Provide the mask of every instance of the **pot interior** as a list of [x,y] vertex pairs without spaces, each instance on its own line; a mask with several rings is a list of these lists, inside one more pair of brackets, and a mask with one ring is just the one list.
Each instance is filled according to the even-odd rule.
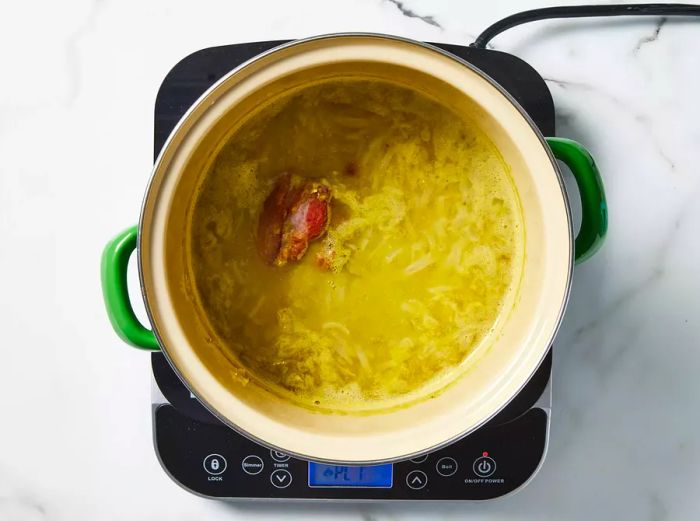
[[[274,51],[233,72],[211,88],[188,113],[169,139],[156,165],[143,210],[141,223],[140,254],[142,283],[152,324],[170,361],[197,397],[232,427],[265,444],[307,459],[359,463],[395,460],[436,448],[480,426],[503,407],[527,381],[543,358],[558,327],[568,294],[572,257],[571,222],[558,170],[540,136],[516,104],[477,70],[440,51],[412,42],[369,35],[327,37],[300,42]],[[241,366],[225,355],[216,335],[196,310],[198,305],[188,264],[189,247],[187,239],[192,206],[197,189],[215,157],[233,131],[255,109],[288,91],[333,78],[378,79],[417,89],[477,123],[490,138],[509,167],[520,197],[526,237],[523,275],[511,311],[498,319],[496,336],[470,356],[459,379],[443,389],[427,390],[430,398],[378,414],[328,414],[296,406],[255,385]]]

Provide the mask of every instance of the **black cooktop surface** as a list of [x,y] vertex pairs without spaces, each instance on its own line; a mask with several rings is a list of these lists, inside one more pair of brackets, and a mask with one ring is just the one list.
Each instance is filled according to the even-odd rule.
[[[174,373],[162,353],[152,353],[152,367],[155,382],[166,400],[154,400],[153,409],[154,444],[161,464],[174,480],[192,492],[214,498],[240,499],[425,500],[492,499],[516,490],[536,472],[544,456],[549,425],[549,402],[542,408],[535,406],[543,395],[551,376],[552,357],[551,349],[543,363],[520,393],[497,415],[484,426],[468,436],[427,456],[378,467],[355,467],[313,464],[266,448],[237,433],[222,423],[195,399]],[[239,44],[205,49],[184,58],[166,76],[158,93],[155,106],[155,158],[179,119],[204,91],[234,67],[284,41]],[[518,101],[545,135],[554,136],[554,107],[551,95],[544,81],[532,67],[514,56],[501,52],[444,44],[433,44],[473,64],[499,83]]]

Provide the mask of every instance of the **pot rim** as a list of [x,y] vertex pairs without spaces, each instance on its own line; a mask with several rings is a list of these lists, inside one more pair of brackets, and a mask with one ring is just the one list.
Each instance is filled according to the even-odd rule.
[[[543,135],[532,119],[512,95],[491,77],[474,65],[454,54],[428,43],[401,36],[369,32],[338,32],[318,35],[286,42],[262,52],[232,69],[213,84],[190,106],[173,128],[164,143],[156,159],[147,184],[141,207],[138,225],[137,257],[140,286],[146,312],[154,334],[165,358],[182,383],[203,406],[226,426],[263,447],[285,453],[298,459],[333,464],[348,462],[343,460],[313,457],[278,446],[256,436],[225,417],[193,388],[172,359],[158,329],[147,295],[143,268],[142,227],[151,189],[166,154],[180,131],[188,124],[193,112],[197,109],[224,83],[231,77],[260,60],[279,51],[311,42],[339,38],[360,37],[393,40],[428,49],[461,64],[490,84],[512,105],[526,122],[544,149],[555,173],[561,193],[567,219],[568,235],[568,265],[565,288],[552,332],[547,344],[550,348],[561,326],[571,291],[574,261],[574,236],[571,209],[560,168]],[[486,424],[507,406],[528,383],[547,355],[549,349],[543,349],[541,356],[524,382],[513,391],[508,399],[479,422],[443,441],[417,451],[393,457],[358,461],[352,460],[352,465],[369,465],[399,462],[439,450],[474,432]]]

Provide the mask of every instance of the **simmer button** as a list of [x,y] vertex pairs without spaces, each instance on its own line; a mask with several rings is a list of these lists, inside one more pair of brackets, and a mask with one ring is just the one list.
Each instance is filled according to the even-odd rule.
[[255,455],[249,455],[243,459],[241,465],[244,472],[250,475],[256,475],[262,472],[264,465],[263,460],[259,456]]

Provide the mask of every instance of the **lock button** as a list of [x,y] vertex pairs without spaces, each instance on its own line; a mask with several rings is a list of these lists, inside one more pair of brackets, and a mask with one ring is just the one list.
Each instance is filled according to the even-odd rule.
[[206,456],[203,462],[204,470],[211,475],[219,475],[223,473],[226,469],[227,465],[226,459],[222,456],[218,454],[211,454]]

